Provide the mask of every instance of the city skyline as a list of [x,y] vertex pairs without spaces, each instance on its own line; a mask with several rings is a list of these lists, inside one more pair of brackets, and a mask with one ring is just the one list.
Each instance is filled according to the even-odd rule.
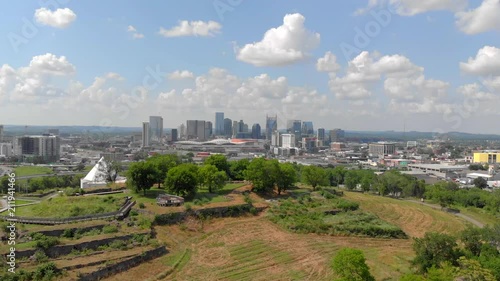
[[360,131],[402,130],[428,132],[458,132],[500,134],[500,129],[493,125],[499,114],[500,100],[500,6],[499,0],[401,1],[364,0],[360,1],[326,2],[228,1],[224,9],[211,2],[186,1],[169,3],[151,1],[146,4],[112,0],[105,3],[94,1],[72,1],[43,6],[38,2],[17,2],[0,4],[7,13],[0,31],[5,37],[5,44],[0,45],[0,53],[4,54],[0,61],[0,123],[8,125],[66,125],[135,127],[143,121],[144,116],[156,115],[163,116],[165,127],[174,127],[188,119],[213,121],[214,112],[223,112],[233,120],[245,120],[249,126],[257,122],[264,127],[266,114],[277,115],[280,129],[289,119],[312,120],[316,128],[343,128]]

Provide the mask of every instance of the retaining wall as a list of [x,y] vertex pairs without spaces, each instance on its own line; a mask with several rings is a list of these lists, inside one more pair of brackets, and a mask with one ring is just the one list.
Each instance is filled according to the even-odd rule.
[[[116,240],[120,240],[125,241],[132,239],[134,235],[141,235],[150,234],[150,231],[140,233],[127,235],[108,238],[97,240],[79,243],[80,244],[54,246],[48,249],[44,250],[45,254],[50,258],[56,258],[60,256],[68,255],[74,250],[81,251],[87,249],[94,250],[101,246],[106,245]],[[16,258],[28,258],[35,254],[38,249],[32,249],[28,250],[16,251]]]

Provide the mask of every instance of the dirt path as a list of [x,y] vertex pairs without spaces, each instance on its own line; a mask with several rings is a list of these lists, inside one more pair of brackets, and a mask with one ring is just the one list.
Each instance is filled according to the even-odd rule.
[[[456,216],[462,218],[467,221],[473,224],[478,227],[483,228],[484,226],[484,224],[475,219],[461,213],[452,213]],[[409,200],[404,200],[411,202],[427,206],[432,208],[435,209],[441,210],[442,209],[441,206],[418,201],[417,200],[413,200],[407,199]]]

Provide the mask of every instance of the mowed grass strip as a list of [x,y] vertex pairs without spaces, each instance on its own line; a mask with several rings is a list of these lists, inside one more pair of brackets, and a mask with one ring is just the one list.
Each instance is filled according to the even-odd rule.
[[216,273],[218,277],[224,280],[244,280],[248,278],[253,278],[261,272],[265,272],[267,268],[277,265],[281,265],[282,266],[290,263],[294,260],[289,253],[275,248],[263,241],[259,240],[254,240],[242,245],[234,246],[229,249],[230,256],[234,260],[232,262]]
[[38,204],[20,207],[16,208],[16,216],[25,217],[57,218],[63,218],[103,213],[117,211],[120,207],[123,201],[114,197],[81,197],[70,197],[62,196],[53,198],[43,201]]
[[52,174],[53,170],[52,169],[48,167],[30,166],[22,166],[14,168],[14,172],[16,175],[16,177],[35,175]]
[[360,203],[360,208],[376,215],[382,219],[399,226],[410,236],[415,237],[421,237],[427,232],[454,232],[459,231],[465,227],[465,222],[453,215],[427,206],[401,200],[374,195],[354,192],[346,192],[345,197],[350,200]]

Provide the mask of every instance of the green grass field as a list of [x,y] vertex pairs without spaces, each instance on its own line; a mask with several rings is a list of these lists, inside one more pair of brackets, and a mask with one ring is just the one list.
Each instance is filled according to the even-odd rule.
[[112,197],[105,196],[97,197],[99,196],[85,197],[70,197],[62,196],[46,200],[45,200],[38,204],[20,207],[16,208],[16,216],[25,217],[36,217],[49,218],[47,217],[61,218],[109,212],[117,211],[123,202],[123,201],[118,198],[111,196]]
[[52,169],[47,167],[29,166],[21,166],[14,169],[14,173],[15,173],[17,177],[28,176],[33,175],[52,174],[53,170]]

